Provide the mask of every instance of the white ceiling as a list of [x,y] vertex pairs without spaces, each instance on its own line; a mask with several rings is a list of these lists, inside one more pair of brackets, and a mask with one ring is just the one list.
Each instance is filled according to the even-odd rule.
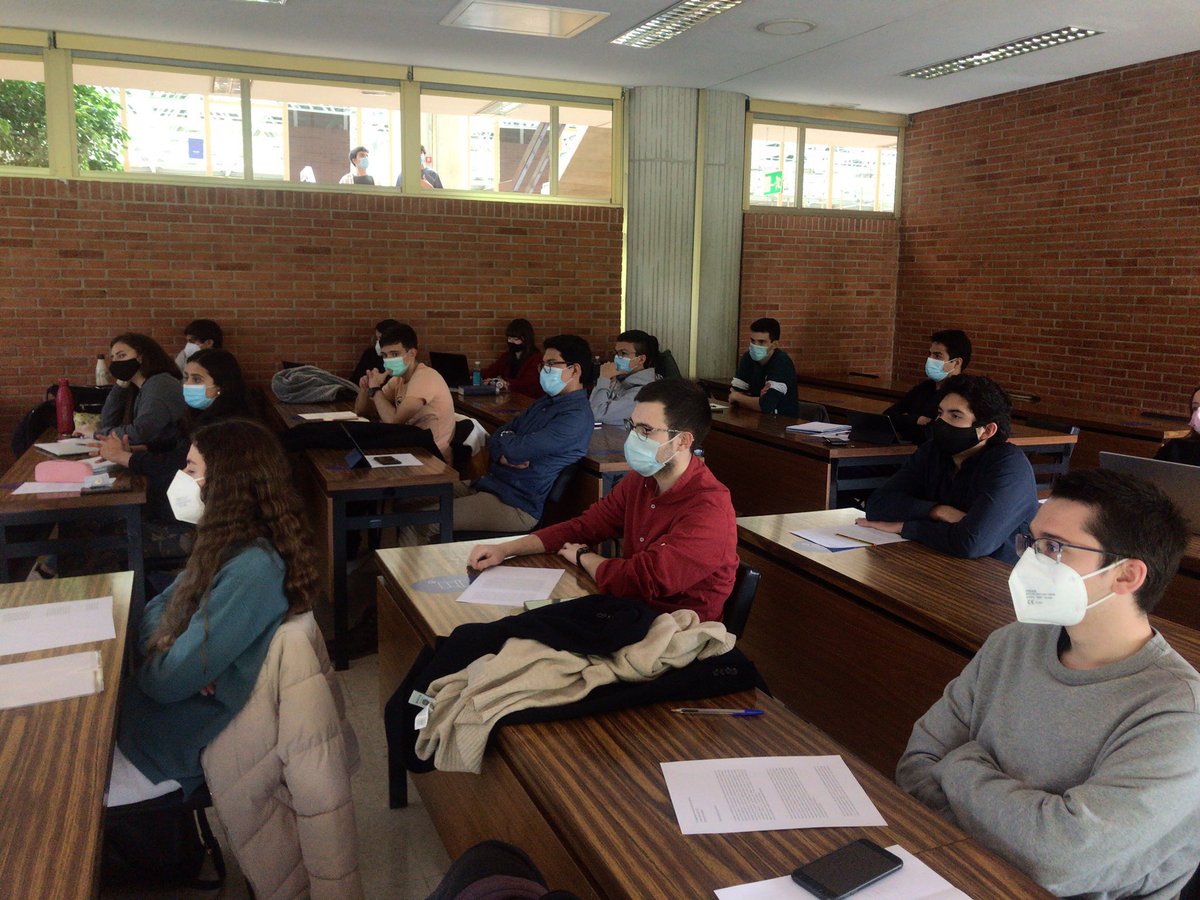
[[[909,113],[1200,49],[1200,0],[750,0],[651,50],[613,46],[608,41],[666,6],[674,0],[556,0],[557,5],[575,5],[612,14],[573,40],[481,32],[438,25],[457,0],[290,0],[283,6],[225,0],[125,0],[103,3],[92,0],[0,0],[0,25],[172,41],[227,47],[615,84],[688,86],[740,92],[758,98]],[[926,82],[897,76],[897,72],[955,57],[1064,25],[1095,28],[1104,35]],[[803,19],[817,24],[814,32],[778,38],[755,31],[756,24],[779,19]]]

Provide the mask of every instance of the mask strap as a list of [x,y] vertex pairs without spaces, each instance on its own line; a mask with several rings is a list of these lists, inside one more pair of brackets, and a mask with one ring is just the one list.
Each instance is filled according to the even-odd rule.
[[[1127,558],[1121,558],[1110,564],[1085,575],[1081,576],[1081,579],[1086,579],[1109,570],[1127,561]],[[1090,610],[1117,595],[1114,591],[1090,603],[1085,606],[1085,611]]]

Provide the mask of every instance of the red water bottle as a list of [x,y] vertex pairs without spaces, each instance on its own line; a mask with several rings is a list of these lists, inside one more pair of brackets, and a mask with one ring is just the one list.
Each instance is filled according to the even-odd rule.
[[74,412],[75,408],[73,395],[67,378],[60,378],[58,384],[58,388],[55,402],[57,418],[57,429],[60,435],[70,435],[75,431],[74,418]]

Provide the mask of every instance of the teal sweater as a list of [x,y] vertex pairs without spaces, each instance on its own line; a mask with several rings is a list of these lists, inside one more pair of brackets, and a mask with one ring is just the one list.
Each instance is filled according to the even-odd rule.
[[[273,635],[286,614],[288,603],[283,590],[285,565],[274,548],[262,541],[237,553],[219,569],[206,596],[186,628],[166,653],[156,654],[124,685],[117,743],[129,760],[154,783],[175,778],[189,795],[204,783],[199,754],[245,706],[257,679]],[[139,637],[143,646],[154,631],[174,591],[175,582],[146,605]],[[215,692],[209,697],[200,691],[215,682]]]

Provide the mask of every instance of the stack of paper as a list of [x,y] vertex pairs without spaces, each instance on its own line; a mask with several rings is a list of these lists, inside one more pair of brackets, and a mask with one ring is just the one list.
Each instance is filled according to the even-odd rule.
[[393,454],[371,455],[366,456],[367,461],[372,468],[397,466],[422,466],[421,461],[414,455],[410,453],[397,453]]
[[484,571],[475,580],[458,598],[459,602],[521,607],[526,601],[548,599],[563,574],[563,570],[556,568],[541,568],[498,566]]
[[[8,608],[0,610],[0,656],[55,648],[115,638],[112,596]],[[104,689],[102,660],[99,651],[93,650],[0,665],[0,710],[97,693]]]
[[0,710],[98,693],[104,689],[103,671],[100,652],[86,651],[66,655],[0,665]]
[[39,443],[34,444],[37,448],[55,456],[75,456],[89,454],[90,448],[88,439],[76,438],[67,438],[55,442]]
[[898,534],[886,532],[853,524],[848,524],[829,528],[815,528],[794,530],[790,533],[831,550],[842,550],[902,542],[906,540]]
[[366,422],[368,419],[358,416],[352,411],[347,410],[345,411],[336,411],[298,414],[299,418],[309,421],[319,421],[323,422],[344,421]]
[[849,424],[814,422],[797,423],[786,427],[786,431],[793,433],[827,436],[836,435],[848,435],[851,429]]

